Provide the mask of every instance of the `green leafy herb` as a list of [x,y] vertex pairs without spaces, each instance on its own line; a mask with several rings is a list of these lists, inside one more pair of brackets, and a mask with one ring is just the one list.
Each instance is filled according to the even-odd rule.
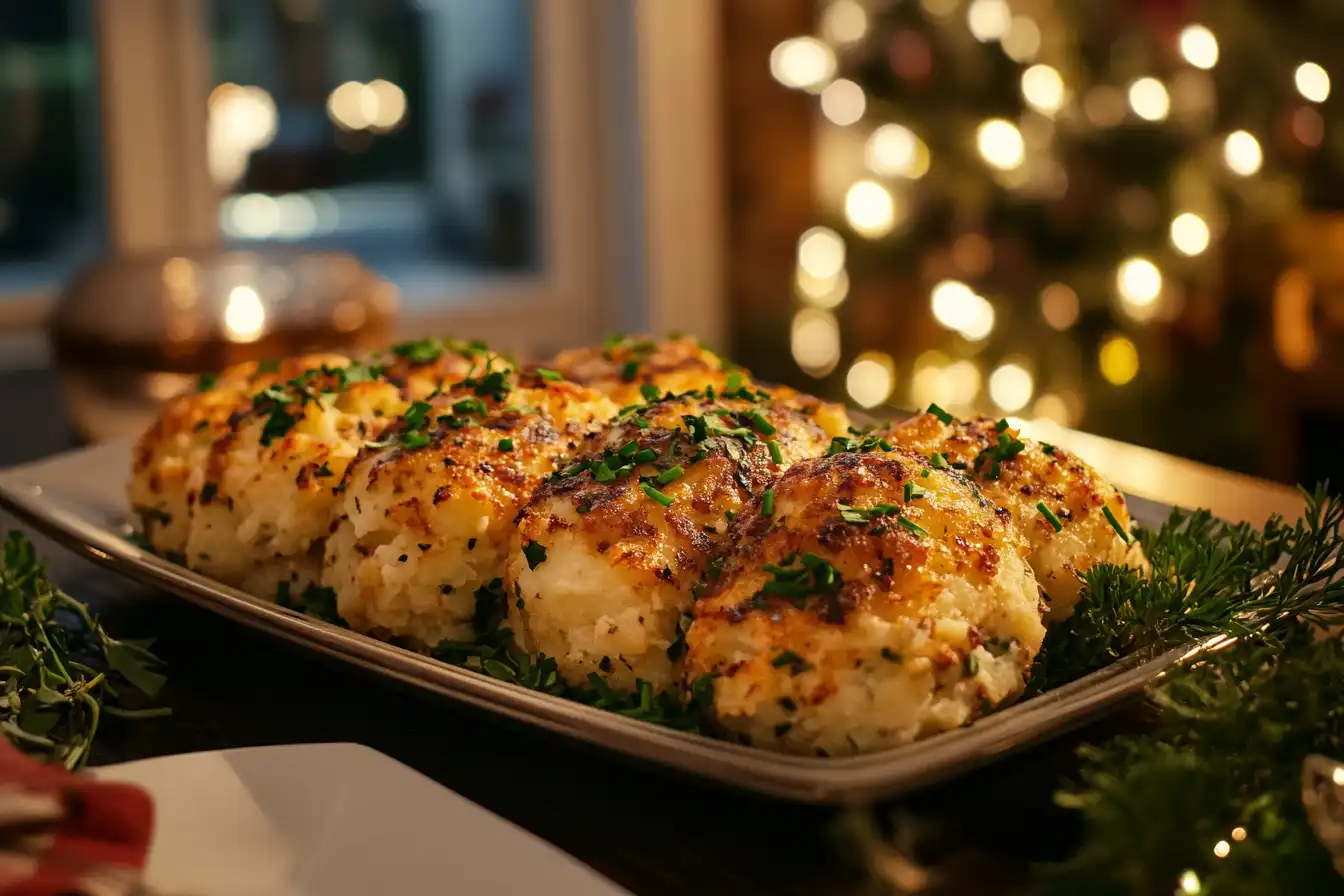
[[865,523],[881,517],[896,515],[900,509],[897,505],[886,503],[880,503],[867,508],[860,508],[841,503],[836,506],[845,522],[856,523]]
[[404,358],[414,364],[430,364],[437,360],[443,353],[443,345],[436,340],[430,339],[422,339],[415,341],[407,342],[394,345],[390,348],[392,354]]
[[218,378],[217,374],[211,373],[203,373],[198,376],[196,388],[198,392],[205,392],[214,389],[218,382]]
[[808,597],[834,595],[844,585],[839,571],[825,559],[813,553],[804,553],[800,558],[791,554],[778,564],[767,563],[762,569],[772,577],[764,583],[761,589],[749,602],[756,607],[767,607],[771,596],[784,597],[801,607]]
[[645,383],[640,386],[640,391],[642,396],[646,402],[653,402],[658,400],[661,394],[659,388],[655,385],[651,383]]
[[766,443],[772,462],[777,465],[782,464],[783,460],[782,451],[778,441],[772,440]]
[[634,360],[623,363],[621,371],[621,377],[625,382],[633,381],[637,376],[639,368],[639,362]]
[[529,540],[522,548],[530,570],[534,570],[541,563],[545,561],[547,554],[546,548],[542,545],[534,540]]
[[1062,530],[1062,524],[1058,516],[1042,501],[1038,503],[1037,508],[1040,513],[1052,527],[1057,532]]
[[498,449],[503,452],[510,452],[514,450],[514,443],[512,439],[507,437],[499,440],[498,445]]
[[535,372],[544,380],[550,382],[558,382],[563,380],[564,376],[558,371],[551,369],[538,367]]
[[767,489],[762,493],[761,506],[762,515],[769,516],[773,514],[775,498],[775,494],[773,489]]
[[934,469],[943,470],[948,468],[948,462],[943,454],[935,452],[930,458],[930,464]]
[[906,502],[917,500],[924,498],[927,493],[917,488],[914,482],[907,480],[903,486],[903,497]]
[[791,675],[799,675],[813,667],[798,654],[791,650],[783,650],[771,661],[771,665],[776,668],[783,668],[788,667]]
[[0,584],[0,672],[7,698],[0,701],[0,731],[22,751],[75,769],[86,763],[103,715],[138,717],[169,714],[167,708],[138,708],[125,701],[134,691],[143,697],[155,697],[165,683],[161,662],[149,649],[150,643],[111,638],[85,606],[59,589],[50,581],[32,543],[20,532],[10,532],[4,537]]
[[919,537],[924,537],[928,535],[927,531],[922,527],[909,518],[902,516],[897,519],[897,523],[901,526]]
[[944,424],[951,424],[955,422],[954,416],[935,403],[931,403],[927,408],[926,412],[933,415]]
[[646,482],[641,484],[640,488],[646,495],[661,505],[667,507],[674,503],[674,499],[661,492],[651,484]]
[[660,473],[655,481],[657,485],[666,485],[680,478],[684,475],[684,468],[680,465],[676,465]]

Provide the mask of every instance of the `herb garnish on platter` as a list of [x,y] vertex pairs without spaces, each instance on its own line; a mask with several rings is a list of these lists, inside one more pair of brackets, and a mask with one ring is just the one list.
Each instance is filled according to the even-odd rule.
[[122,696],[132,691],[153,698],[165,683],[161,662],[150,650],[147,642],[112,639],[85,606],[51,583],[32,543],[20,532],[10,532],[4,538],[0,569],[0,678],[5,692],[0,702],[0,733],[25,752],[75,769],[85,764],[103,714],[125,717],[167,715],[167,708],[133,709],[123,705]]

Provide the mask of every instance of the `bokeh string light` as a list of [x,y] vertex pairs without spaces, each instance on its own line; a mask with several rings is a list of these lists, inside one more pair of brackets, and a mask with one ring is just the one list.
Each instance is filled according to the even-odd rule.
[[[1291,102],[1271,129],[1264,120],[1221,115],[1219,90],[1238,46],[1227,19],[1136,24],[1131,41],[1105,61],[1087,56],[1078,28],[1094,13],[1065,5],[996,0],[923,0],[894,7],[864,0],[824,0],[819,5],[819,37],[800,35],[776,46],[769,69],[781,85],[817,94],[821,125],[826,137],[824,220],[841,223],[811,229],[800,238],[794,284],[793,357],[802,370],[821,378],[838,369],[848,399],[863,406],[933,400],[963,409],[1018,413],[1059,426],[1083,422],[1094,383],[1125,388],[1139,379],[1140,354],[1153,351],[1147,332],[1181,318],[1229,239],[1229,214],[1251,202],[1269,202],[1267,161],[1280,166],[1284,140],[1308,152],[1329,143],[1322,105],[1331,97],[1330,73],[1318,62],[1298,58],[1275,74],[1280,102]],[[855,345],[842,345],[838,315],[860,314],[886,289],[897,312],[895,281],[870,285],[864,273],[887,256],[925,283],[931,315],[942,335],[909,366],[868,341],[872,328],[854,328]],[[1097,155],[1077,152],[1092,141],[1141,139],[1180,146],[1169,186],[1142,176],[1103,186],[1088,168]],[[1034,233],[1015,233],[986,222],[989,214],[1042,203],[1059,240],[1111,238],[1110,256],[1063,263],[1035,256]],[[930,104],[950,82],[997,76],[1012,65],[1018,110],[984,104]],[[948,201],[954,224],[936,245],[929,236],[925,216]],[[845,242],[860,250],[861,269],[849,270]],[[889,67],[889,85],[873,68],[878,61]],[[983,54],[979,68],[958,54]],[[1294,348],[1294,364],[1314,354]]]

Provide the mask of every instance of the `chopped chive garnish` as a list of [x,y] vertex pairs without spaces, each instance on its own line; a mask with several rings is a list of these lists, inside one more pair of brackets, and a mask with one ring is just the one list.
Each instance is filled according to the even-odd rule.
[[689,463],[694,464],[700,462],[708,457],[708,452],[702,449],[695,452],[690,458]]
[[510,452],[514,450],[514,444],[512,438],[504,438],[499,440],[498,447],[500,451]]
[[1062,524],[1057,515],[1047,507],[1043,501],[1038,503],[1037,508],[1041,514],[1053,528],[1057,532],[1062,529]]
[[600,461],[593,469],[593,474],[594,480],[600,483],[613,482],[616,477],[614,473],[605,461]]
[[950,424],[956,421],[953,415],[948,412],[935,403],[931,403],[928,407],[926,412],[932,414],[945,424]]
[[894,450],[894,445],[889,441],[885,439],[879,439],[878,446],[885,452],[890,452]]
[[905,517],[900,517],[897,521],[899,525],[905,528],[909,531],[918,536],[927,536],[928,534],[926,530],[913,521]]
[[638,464],[651,463],[658,458],[658,453],[652,449],[644,449],[637,452],[632,458],[633,462]]
[[655,481],[659,485],[665,485],[674,481],[680,478],[684,475],[684,468],[680,465],[676,465],[662,472]]
[[621,375],[623,380],[628,381],[632,381],[638,373],[639,363],[633,360],[627,362],[623,365]]
[[776,668],[791,667],[791,674],[798,674],[812,667],[800,655],[793,651],[788,650],[781,651],[772,661],[771,665]]
[[933,468],[941,470],[948,468],[948,462],[942,453],[934,453],[930,459],[930,463]]
[[777,428],[772,424],[768,420],[762,412],[758,410],[752,410],[748,415],[757,430],[764,435],[772,435],[777,432]]
[[920,478],[929,478],[931,471],[926,469],[921,472]]
[[766,489],[762,495],[762,515],[769,516],[773,514],[775,494],[773,489]]
[[1132,540],[1132,536],[1120,523],[1109,506],[1103,506],[1103,512],[1104,516],[1112,527],[1119,535],[1125,544],[1130,544]]
[[726,520],[731,523],[735,518],[737,512],[730,510],[725,510],[724,515]]
[[563,381],[564,377],[559,371],[547,368],[537,368],[536,373],[545,380],[551,382]]
[[645,383],[640,386],[640,392],[646,402],[652,402],[657,400],[660,396],[660,391],[656,385],[649,383]]
[[903,486],[904,500],[907,502],[924,498],[927,493],[918,489],[912,481],[906,481]]
[[777,441],[772,440],[766,443],[773,463],[777,464],[781,464],[783,460],[781,449]]
[[406,448],[410,450],[417,450],[426,447],[430,444],[430,438],[422,432],[408,432],[403,438],[403,443]]
[[620,457],[625,458],[629,458],[636,454],[639,450],[639,446],[638,441],[632,440],[621,447],[617,452]]
[[743,384],[743,375],[739,372],[732,372],[727,375],[725,387],[725,392],[734,392],[740,389]]
[[670,506],[675,500],[663,493],[649,483],[641,483],[641,489],[646,495],[665,507]]
[[1055,452],[1055,445],[1048,443],[1041,443],[1043,450],[1045,454],[1053,456]]

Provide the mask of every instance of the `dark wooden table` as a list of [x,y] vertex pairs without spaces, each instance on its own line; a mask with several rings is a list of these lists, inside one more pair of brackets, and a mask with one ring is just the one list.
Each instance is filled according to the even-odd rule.
[[[110,630],[123,637],[158,637],[157,650],[169,664],[170,682],[163,697],[174,713],[167,719],[109,723],[100,733],[92,762],[102,764],[175,753],[256,745],[342,741],[363,743],[396,758],[574,855],[636,894],[854,894],[876,892],[835,836],[840,810],[787,804],[711,787],[623,761],[392,686],[289,648],[168,595],[142,589],[38,539],[62,587],[94,607]],[[1064,856],[1076,832],[1074,818],[1051,805],[1051,792],[1070,767],[1078,740],[1100,737],[1128,721],[1122,716],[875,811],[883,821],[899,816],[903,832],[917,834],[922,858],[943,868],[956,889],[973,892],[996,889],[1037,862]],[[1100,440],[1081,447],[1124,483],[1140,474],[1163,485],[1165,496],[1261,520],[1270,510],[1292,510],[1292,495],[1281,488]],[[0,369],[0,467],[35,459],[75,446],[49,370],[7,371]],[[452,833],[444,832],[445,867],[451,865]],[[0,530],[17,525],[0,513]]]

